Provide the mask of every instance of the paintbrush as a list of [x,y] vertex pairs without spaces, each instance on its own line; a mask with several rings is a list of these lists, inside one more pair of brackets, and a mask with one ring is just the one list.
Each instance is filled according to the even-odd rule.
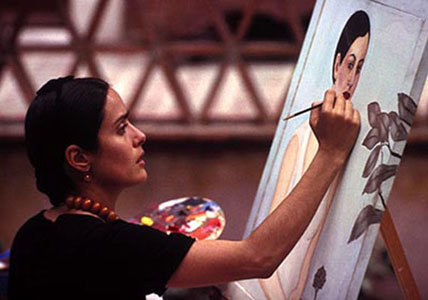
[[312,106],[308,108],[304,109],[300,111],[290,115],[282,119],[285,121],[295,117],[299,115],[312,110],[318,108],[322,106],[322,103],[319,103],[319,104]]
[[[290,115],[282,119],[285,121],[295,117],[299,115],[312,110],[318,108],[322,106],[322,102],[314,106],[312,106]],[[344,93],[343,91],[343,96],[347,101],[350,98],[351,94],[349,92],[345,91]]]

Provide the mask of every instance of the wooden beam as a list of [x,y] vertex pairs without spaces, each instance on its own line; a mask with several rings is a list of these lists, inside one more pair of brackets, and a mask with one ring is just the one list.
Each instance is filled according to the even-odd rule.
[[394,270],[404,297],[407,300],[420,300],[421,298],[415,281],[409,265],[403,248],[390,213],[388,208],[386,208],[383,217],[380,228],[382,236],[385,242],[390,260],[391,260]]

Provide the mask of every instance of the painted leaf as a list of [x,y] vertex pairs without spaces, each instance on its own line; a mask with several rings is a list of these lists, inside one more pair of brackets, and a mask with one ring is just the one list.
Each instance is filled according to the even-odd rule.
[[378,166],[377,166],[367,181],[366,185],[363,191],[363,194],[366,193],[370,194],[378,190],[382,183],[389,178],[395,175],[398,165],[388,165],[382,164]]
[[371,150],[379,141],[380,143],[379,133],[379,129],[377,128],[372,128],[367,134],[362,144]]
[[362,209],[357,218],[352,229],[348,242],[349,243],[357,239],[367,230],[370,225],[380,223],[383,215],[384,211],[376,208],[372,205],[368,205]]
[[398,101],[399,117],[410,126],[412,124],[413,118],[416,112],[417,105],[416,104],[411,97],[403,93],[398,93]]
[[391,120],[390,127],[391,138],[395,141],[402,141],[406,140],[408,133],[406,129],[399,119],[399,117],[397,113],[393,111],[389,113],[390,119]]
[[326,281],[326,271],[323,265],[317,271],[314,277],[313,283],[313,287],[318,290],[318,289],[322,289]]
[[374,148],[368,158],[362,175],[364,178],[368,177],[373,170],[376,165],[380,152],[382,145],[378,145],[378,146]]
[[377,126],[376,126],[379,130],[379,138],[381,142],[384,142],[388,140],[389,129],[390,123],[391,123],[389,114],[385,113],[381,113],[376,116],[377,124]]
[[372,127],[376,127],[376,117],[381,111],[378,102],[370,102],[367,107],[368,113],[368,117],[369,123]]

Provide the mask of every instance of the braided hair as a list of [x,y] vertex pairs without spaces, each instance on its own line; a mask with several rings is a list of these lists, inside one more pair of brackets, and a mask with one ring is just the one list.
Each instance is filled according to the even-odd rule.
[[65,170],[65,151],[68,146],[74,144],[88,151],[98,151],[98,134],[104,115],[104,107],[109,86],[105,81],[95,78],[81,78],[75,79],[69,76],[50,80],[38,90],[35,98],[28,109],[25,120],[25,141],[29,159],[35,170],[36,183],[39,191],[46,194],[53,205],[57,206],[63,203],[66,194],[74,190],[75,186]]

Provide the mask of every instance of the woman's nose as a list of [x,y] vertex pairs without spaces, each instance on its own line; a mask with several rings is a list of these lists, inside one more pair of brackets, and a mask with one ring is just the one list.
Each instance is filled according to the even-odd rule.
[[140,130],[136,127],[134,125],[135,132],[134,143],[134,147],[139,147],[145,143],[146,139],[146,135]]
[[349,73],[348,78],[348,84],[349,88],[353,88],[351,87],[355,84],[354,83],[356,72],[356,68],[355,68]]

